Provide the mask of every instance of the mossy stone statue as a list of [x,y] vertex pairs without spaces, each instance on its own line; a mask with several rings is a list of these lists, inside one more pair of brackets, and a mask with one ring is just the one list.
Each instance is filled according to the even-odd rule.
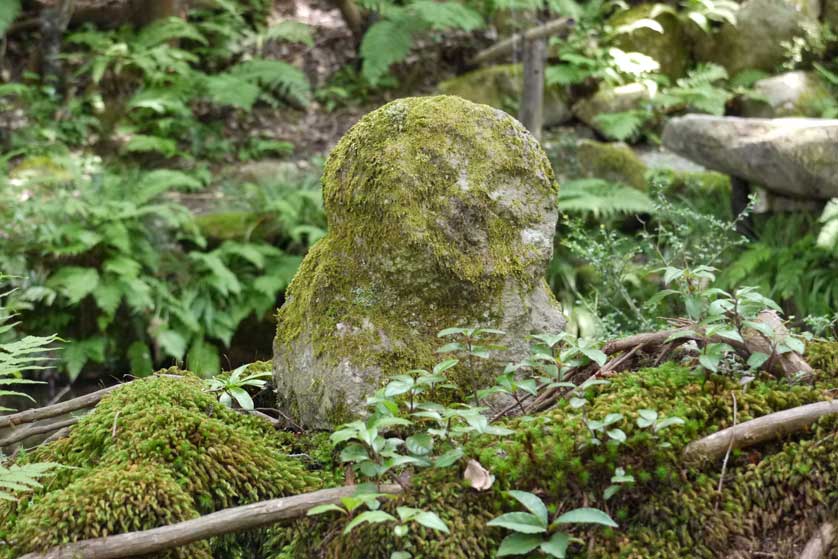
[[[451,96],[398,99],[365,116],[341,140],[330,155],[324,171],[323,186],[329,232],[308,254],[287,293],[287,301],[279,311],[273,362],[279,405],[309,427],[328,427],[362,411],[365,397],[380,386],[386,375],[432,365],[439,360],[437,331],[450,326],[496,327],[508,333],[500,342],[509,348],[497,358],[505,362],[526,355],[526,335],[535,332],[558,332],[565,326],[561,311],[542,277],[553,251],[558,191],[548,159],[535,139],[513,118],[499,110]],[[497,372],[498,362],[486,362],[484,366]]]

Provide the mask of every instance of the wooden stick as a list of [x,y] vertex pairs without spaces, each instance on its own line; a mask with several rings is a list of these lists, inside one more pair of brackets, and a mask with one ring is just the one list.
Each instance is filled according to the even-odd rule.
[[[177,547],[225,534],[264,527],[282,521],[303,516],[314,506],[339,503],[341,498],[351,496],[357,491],[356,485],[322,490],[294,496],[264,501],[223,510],[194,519],[152,529],[109,536],[102,538],[90,539],[55,547],[43,553],[31,553],[24,555],[18,559],[109,559],[126,558],[158,553]],[[403,489],[396,484],[380,486],[380,493],[399,494]]]
[[37,421],[66,414],[77,410],[95,406],[104,396],[122,385],[123,384],[117,384],[86,395],[53,405],[32,409],[9,415],[0,417],[0,429]]
[[[66,414],[79,410],[95,406],[106,395],[112,391],[134,381],[134,380],[125,383],[121,383],[60,403],[32,409],[5,416],[0,416],[0,429],[16,426]],[[165,374],[159,374],[158,377],[175,378],[181,378],[181,375]]]
[[836,528],[834,524],[830,522],[826,522],[818,528],[801,553],[798,559],[823,559],[828,553],[835,537]]
[[575,24],[574,19],[564,17],[558,19],[552,20],[540,26],[532,28],[522,33],[517,34],[498,43],[478,53],[469,61],[469,65],[476,66],[501,57],[514,51],[521,44],[525,41],[534,41],[540,39],[545,39],[553,35],[561,35],[569,32]]
[[838,413],[838,400],[829,400],[806,405],[766,415],[720,431],[687,445],[683,454],[684,460],[688,462],[714,461],[723,456],[729,444],[734,448],[745,448],[766,442],[802,430],[823,416]]
[[0,448],[9,446],[25,439],[31,436],[53,432],[73,425],[79,421],[79,418],[74,417],[62,421],[58,421],[50,424],[44,425],[31,426],[24,428],[15,430],[4,439],[0,440]]

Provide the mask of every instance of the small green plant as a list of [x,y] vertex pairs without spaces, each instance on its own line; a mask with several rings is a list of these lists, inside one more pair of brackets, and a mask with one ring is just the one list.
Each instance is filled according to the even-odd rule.
[[219,402],[228,407],[232,407],[234,400],[242,410],[254,410],[254,403],[245,387],[263,388],[267,381],[264,379],[272,377],[272,371],[249,372],[250,365],[243,365],[228,373],[222,373],[206,381],[209,391],[218,394]]
[[[343,530],[344,535],[351,533],[354,528],[363,524],[378,524],[386,522],[393,522],[393,536],[398,539],[405,537],[409,533],[411,524],[416,523],[426,528],[448,534],[449,530],[445,523],[438,515],[432,512],[405,506],[395,507],[398,518],[387,512],[380,509],[380,500],[391,496],[375,492],[374,486],[361,485],[354,496],[341,498],[341,505],[331,504],[317,506],[309,510],[307,516],[313,516],[333,512],[341,513],[348,521]],[[390,559],[409,559],[412,555],[405,551],[395,551],[390,555]],[[368,510],[360,511],[360,506],[365,506]]]
[[490,521],[487,525],[504,528],[514,532],[503,540],[497,552],[497,556],[527,555],[537,550],[543,555],[562,559],[566,557],[568,548],[573,542],[582,543],[582,539],[576,538],[564,530],[567,525],[593,524],[616,528],[618,526],[609,515],[598,509],[585,507],[574,509],[564,513],[555,515],[554,519],[550,521],[548,509],[539,497],[531,493],[523,491],[512,490],[507,493],[526,508],[528,512],[518,512],[506,513]]
[[623,467],[616,467],[614,474],[611,478],[611,484],[604,490],[603,495],[604,500],[608,500],[618,493],[622,488],[635,484],[635,477],[629,474],[627,475]]

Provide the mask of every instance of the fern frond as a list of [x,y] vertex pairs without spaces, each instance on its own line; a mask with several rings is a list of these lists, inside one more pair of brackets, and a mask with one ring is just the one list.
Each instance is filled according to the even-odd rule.
[[574,213],[587,213],[592,214],[596,217],[607,217],[619,214],[627,214],[650,213],[654,211],[654,205],[651,199],[644,193],[634,188],[598,179],[580,179],[567,182],[561,185],[558,207],[561,211]]
[[12,465],[6,467],[0,464],[0,500],[15,501],[14,493],[32,490],[42,486],[38,480],[49,474],[56,468],[61,466],[55,463],[32,463],[34,464]]
[[651,116],[647,111],[639,110],[632,110],[623,112],[598,114],[594,119],[597,124],[604,135],[619,141],[624,141],[637,135],[642,127]]
[[308,100],[310,93],[310,85],[304,73],[296,67],[282,61],[262,59],[253,59],[235,65],[228,71],[228,75],[247,83],[269,89],[274,89],[291,99],[304,104]]
[[142,30],[137,36],[134,42],[138,47],[147,49],[175,40],[179,40],[186,39],[194,41],[206,46],[208,42],[207,40],[196,26],[189,22],[181,18],[175,17],[170,17],[153,22]]
[[18,16],[20,14],[21,8],[20,0],[4,0],[0,5],[0,37],[4,36],[7,30]]
[[439,2],[432,0],[419,0],[409,5],[409,10],[419,18],[429,27],[434,30],[461,29],[465,31],[471,31],[482,27],[484,23],[482,16],[477,12],[458,2]]
[[360,54],[363,59],[362,74],[370,84],[377,85],[387,73],[391,65],[404,59],[409,53],[413,43],[412,25],[408,21],[398,20],[381,20],[371,26],[364,36],[360,48]]
[[301,22],[290,20],[286,20],[268,28],[263,34],[264,40],[282,40],[293,43],[299,43],[310,47],[314,45],[311,27]]

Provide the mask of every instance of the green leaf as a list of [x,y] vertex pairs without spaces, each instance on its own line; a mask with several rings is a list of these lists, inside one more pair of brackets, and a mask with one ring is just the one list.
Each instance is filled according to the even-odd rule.
[[747,361],[748,366],[753,369],[757,369],[767,362],[770,356],[771,355],[761,352],[753,352],[749,357]]
[[21,10],[20,0],[4,0],[0,6],[0,39],[4,36],[7,30],[18,16]]
[[497,557],[516,555],[524,555],[539,547],[543,540],[541,536],[526,534],[516,533],[508,536],[502,541],[497,553]]
[[521,533],[530,534],[534,534],[543,533],[547,530],[546,526],[539,517],[533,514],[524,512],[513,512],[504,514],[488,522],[487,526],[497,526]]
[[458,447],[446,452],[438,457],[434,462],[434,466],[438,468],[444,468],[448,467],[452,465],[458,461],[463,457],[464,453],[461,447]]
[[612,439],[623,444],[626,440],[626,434],[620,429],[615,429],[607,431],[607,435]]
[[388,72],[391,65],[406,58],[413,44],[413,35],[411,23],[406,21],[392,21],[384,19],[375,23],[368,29],[363,38],[360,48],[360,54],[363,60],[362,75],[371,85],[379,85]]
[[396,521],[396,518],[389,514],[383,511],[365,511],[349,522],[343,531],[344,535],[348,534],[357,526],[363,523],[379,523],[391,521]]
[[319,505],[312,508],[307,511],[307,516],[312,516],[322,514],[328,512],[338,512],[343,513],[345,512],[342,508],[337,505],[333,504],[327,504],[323,505]]
[[599,350],[595,349],[581,348],[580,351],[587,357],[598,364],[599,366],[603,366],[607,362],[607,357],[605,353]]
[[613,521],[609,515],[599,509],[589,508],[577,508],[561,515],[555,522],[557,524],[597,524],[612,527],[618,527],[617,523]]
[[414,519],[416,522],[428,528],[445,533],[449,533],[449,530],[447,526],[436,513],[428,511],[421,511]]
[[560,559],[564,559],[566,556],[566,552],[571,540],[570,536],[563,532],[557,532],[546,542],[541,543],[540,548],[541,551],[553,557]]
[[163,330],[157,334],[156,339],[161,348],[170,356],[176,359],[182,359],[186,350],[186,340],[181,334],[174,330]]
[[242,388],[238,387],[230,387],[227,391],[236,401],[242,409],[247,410],[253,410],[254,404],[250,396],[247,391]]
[[410,453],[417,455],[426,455],[432,451],[434,444],[433,438],[428,433],[418,433],[409,437],[405,441],[405,446]]
[[214,345],[202,337],[197,337],[192,345],[186,357],[186,361],[188,369],[205,378],[213,375],[219,373],[221,369],[220,358],[218,350]]
[[546,507],[541,499],[537,496],[528,492],[516,490],[511,490],[507,493],[519,502],[538,519],[540,520],[542,526],[547,527],[548,523],[548,513]]
[[97,288],[99,284],[99,275],[97,270],[93,268],[86,268],[74,266],[68,266],[61,268],[49,278],[47,285],[56,288],[69,299],[70,303],[74,305],[78,303]]
[[133,375],[141,377],[153,373],[153,363],[150,351],[147,344],[141,341],[134,341],[128,348],[126,354],[129,360],[130,366],[130,371]]

